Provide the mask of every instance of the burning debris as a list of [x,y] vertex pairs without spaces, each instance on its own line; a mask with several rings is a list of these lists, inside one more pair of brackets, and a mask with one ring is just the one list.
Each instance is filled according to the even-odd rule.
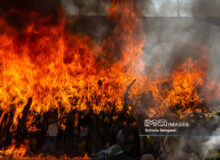
[[[88,159],[101,159],[105,158],[112,159],[129,159],[128,155],[132,157],[139,157],[147,150],[152,152],[155,157],[163,159],[169,158],[172,148],[166,145],[173,144],[173,140],[161,138],[156,139],[140,137],[143,118],[154,118],[163,117],[176,118],[178,121],[189,118],[196,124],[197,118],[204,119],[210,119],[212,111],[208,103],[218,95],[217,83],[210,78],[208,74],[210,60],[205,46],[199,46],[196,50],[196,56],[187,56],[183,58],[175,57],[169,72],[161,72],[164,66],[148,67],[144,60],[144,51],[145,39],[142,18],[142,13],[139,4],[144,3],[131,0],[111,0],[106,9],[108,16],[104,17],[107,27],[104,35],[98,40],[90,35],[79,31],[75,27],[80,21],[81,16],[75,16],[65,15],[65,11],[61,7],[59,1],[48,1],[44,6],[42,1],[29,2],[25,0],[20,3],[13,4],[5,1],[1,2],[4,7],[0,9],[0,60],[0,158],[43,159],[65,159],[69,158]],[[207,130],[211,133],[216,127],[213,123],[214,128]],[[77,5],[81,6],[82,2],[76,1]],[[175,140],[181,143],[181,138]],[[23,8],[22,3],[28,5]],[[147,156],[152,158],[152,154]],[[184,150],[182,146],[178,147]]]

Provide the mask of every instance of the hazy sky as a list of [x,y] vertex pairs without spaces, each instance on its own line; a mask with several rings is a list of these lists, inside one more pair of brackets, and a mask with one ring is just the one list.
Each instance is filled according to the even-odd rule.
[[143,12],[144,12],[143,15],[149,17],[153,16],[174,17],[178,16],[185,17],[191,17],[191,5],[193,0],[152,0],[152,4],[148,13],[147,14],[144,9]]

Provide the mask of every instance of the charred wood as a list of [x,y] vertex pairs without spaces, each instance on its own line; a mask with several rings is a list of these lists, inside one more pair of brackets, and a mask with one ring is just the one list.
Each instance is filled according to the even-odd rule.
[[9,106],[11,107],[11,111],[9,113],[5,113],[2,119],[0,126],[0,138],[1,136],[0,143],[0,144],[1,149],[2,147],[6,147],[10,145],[11,144],[12,134],[10,131],[10,128],[13,122],[13,119],[15,111],[15,106],[13,105]]
[[19,120],[17,130],[16,139],[18,144],[22,142],[24,139],[27,133],[26,123],[27,117],[28,114],[32,103],[32,97],[30,97],[22,112],[22,116]]

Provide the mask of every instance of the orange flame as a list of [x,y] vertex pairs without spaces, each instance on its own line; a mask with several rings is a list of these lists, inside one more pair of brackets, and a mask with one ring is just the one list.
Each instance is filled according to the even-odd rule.
[[[207,58],[208,57],[204,56],[197,61],[193,61],[192,58],[189,58],[183,63],[178,64],[171,73],[170,75],[166,76],[159,76],[160,80],[157,79],[153,81],[153,86],[151,90],[154,98],[154,100],[157,106],[150,109],[151,115],[149,116],[156,116],[154,115],[162,116],[165,114],[170,113],[174,110],[179,116],[182,113],[191,112],[200,110],[205,111],[198,106],[204,101],[206,97],[202,97],[202,93],[199,93],[199,89],[207,85],[208,80],[206,74],[208,62],[207,63]],[[160,112],[158,113],[154,110],[159,110]]]
[[[11,133],[16,130],[23,111],[29,97],[33,99],[26,124],[28,131],[38,131],[31,123],[36,113],[41,115],[50,110],[57,109],[59,115],[67,113],[74,109],[81,111],[92,111],[95,113],[102,111],[110,111],[114,108],[118,113],[122,110],[124,103],[124,94],[129,83],[135,79],[134,67],[141,54],[144,41],[142,33],[138,10],[134,2],[128,0],[120,2],[113,0],[111,9],[109,9],[109,17],[116,25],[111,35],[102,42],[96,46],[94,42],[88,36],[81,34],[73,34],[65,30],[65,25],[66,21],[62,12],[60,13],[62,17],[58,25],[47,25],[51,17],[41,18],[37,12],[31,12],[29,16],[37,20],[27,25],[20,33],[8,25],[4,18],[0,18],[0,28],[4,28],[4,32],[0,34],[0,110],[2,110],[1,118],[10,111],[13,118],[13,122],[10,129]],[[3,152],[12,154],[23,157],[27,149],[23,145],[16,149],[14,144]],[[13,14],[19,11],[12,10]],[[139,36],[136,35],[139,31]]]
[[[134,40],[136,36],[135,31],[140,29],[139,19],[133,8],[133,3],[129,1],[121,4],[122,10],[113,7],[117,12],[113,14],[124,17],[116,20],[117,24],[112,34],[102,44],[98,46],[98,54],[93,51],[93,42],[88,36],[75,34],[75,36],[67,32],[64,27],[65,19],[63,18],[58,26],[50,26],[42,24],[30,24],[22,34],[22,36],[15,34],[17,36],[12,36],[6,33],[0,35],[0,71],[1,69],[0,78],[0,108],[6,112],[12,110],[8,107],[11,103],[15,109],[14,125],[17,125],[17,118],[20,117],[28,97],[33,97],[33,101],[31,110],[40,114],[48,111],[52,109],[57,109],[60,111],[62,107],[67,114],[71,109],[86,110],[92,110],[98,114],[101,110],[106,111],[111,110],[111,105],[115,104],[117,112],[121,110],[123,106],[123,95],[127,86],[135,77],[132,71],[137,59],[141,53],[141,49],[145,39]],[[113,41],[117,36],[119,41],[123,44],[121,47],[118,59],[113,59],[114,63],[110,64],[111,55],[115,50],[117,42]],[[105,57],[100,61],[96,61],[99,56]],[[3,21],[0,26],[7,26],[7,24]],[[113,0],[113,6],[118,2]],[[107,68],[99,66],[106,64]],[[110,18],[112,15],[111,11],[109,11]]]
[[19,148],[15,148],[17,147],[13,144],[14,145],[9,146],[8,149],[1,151],[0,150],[0,154],[5,154],[3,155],[4,156],[0,155],[0,158],[5,158],[6,155],[6,157],[9,156],[11,158],[19,158],[24,157],[25,153],[26,155],[27,150],[27,146],[23,145],[22,144]]
[[[71,159],[71,158],[65,155],[63,155],[58,158],[52,155],[48,155],[44,156],[41,154],[37,156],[33,155],[34,156],[30,156],[26,155],[27,151],[28,151],[28,147],[24,145],[21,145],[18,149],[14,144],[10,146],[9,145],[8,149],[1,151],[0,152],[0,158],[4,158],[2,159],[9,158],[26,159],[43,159],[41,160],[46,159],[44,160],[48,159],[53,160],[62,159],[60,160],[65,159]],[[90,159],[90,158],[87,153],[83,156],[80,156],[72,158],[73,159],[82,159],[87,160],[85,159]]]

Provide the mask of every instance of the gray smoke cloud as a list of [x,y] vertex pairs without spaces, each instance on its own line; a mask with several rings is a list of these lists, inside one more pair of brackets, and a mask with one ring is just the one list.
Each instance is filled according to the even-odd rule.
[[67,14],[68,15],[76,15],[93,16],[102,16],[107,15],[106,8],[109,4],[109,1],[107,0],[61,0],[61,3]]
[[195,17],[205,17],[220,18],[220,9],[219,11],[220,5],[220,1],[218,0],[193,0],[192,3],[193,1],[192,10],[192,15]]
[[[61,0],[61,3],[67,14],[68,15],[76,15],[93,16],[107,16],[107,12],[106,10],[110,5],[111,0]],[[144,15],[149,13],[150,8],[152,4],[152,0],[138,0],[136,1],[140,8],[142,8],[143,14]]]
[[[151,7],[151,11],[144,20],[144,25],[146,36],[146,43],[144,49],[145,54],[144,59],[146,63],[146,69],[154,68],[159,65],[162,66],[161,72],[169,74],[175,64],[176,60],[184,61],[188,57],[192,57],[197,60],[202,54],[199,53],[198,48],[202,47],[206,48],[207,53],[210,60],[209,68],[207,73],[213,81],[220,82],[220,54],[219,50],[220,38],[220,11],[219,13],[220,5],[220,1],[216,0],[206,1],[208,0],[197,0],[189,1],[187,0],[179,2],[172,0],[165,0],[160,2],[153,7]],[[181,137],[175,145],[175,149],[170,148],[171,152],[168,153],[168,159],[181,159],[183,160],[192,158],[192,152],[196,158],[207,157],[212,150],[219,150],[220,146],[220,140],[218,136],[211,136],[209,137]],[[192,131],[192,134],[199,130],[201,134],[206,134],[210,133],[214,135],[220,135],[219,129],[214,125],[219,122],[211,123],[207,126],[201,126]],[[209,104],[211,111],[219,111],[220,109],[218,97]],[[146,106],[148,105],[149,98],[142,102],[140,109],[139,107],[141,113],[145,112],[147,114]],[[212,126],[215,128],[211,131]],[[172,143],[168,143],[169,147]]]

